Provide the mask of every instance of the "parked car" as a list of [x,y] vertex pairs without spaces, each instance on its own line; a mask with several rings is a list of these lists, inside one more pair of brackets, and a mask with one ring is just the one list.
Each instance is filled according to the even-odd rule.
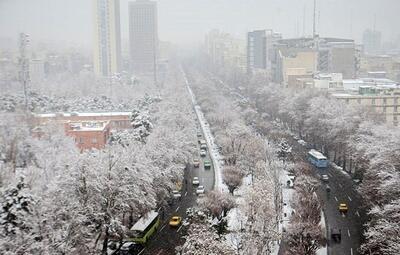
[[331,231],[331,237],[334,241],[339,243],[341,240],[341,229],[337,228],[332,228]]
[[348,211],[348,207],[346,203],[340,203],[339,206],[339,212],[343,213],[347,213]]
[[206,169],[210,169],[211,167],[211,162],[209,160],[205,160],[204,163],[204,168]]
[[171,227],[175,227],[179,226],[182,222],[182,218],[179,216],[174,216],[170,219],[169,224]]
[[198,168],[200,164],[200,160],[198,159],[194,159],[193,162],[193,166],[196,168]]
[[204,194],[205,190],[204,186],[198,186],[197,190],[196,188],[196,193],[197,195],[202,194]]
[[205,144],[201,144],[200,147],[201,150],[205,150],[206,152],[207,148],[207,145]]
[[193,179],[192,184],[195,185],[199,185],[200,184],[199,179],[198,177],[193,177]]
[[200,155],[201,157],[205,157],[207,153],[206,152],[205,150],[200,150]]
[[[200,132],[198,132],[197,135],[197,137],[200,138],[202,137],[202,133]],[[199,139],[199,143],[200,143],[200,139]]]

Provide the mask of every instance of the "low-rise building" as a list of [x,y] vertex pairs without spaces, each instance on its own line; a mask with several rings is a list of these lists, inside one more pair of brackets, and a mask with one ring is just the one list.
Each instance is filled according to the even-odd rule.
[[103,149],[108,142],[111,134],[113,130],[123,130],[132,128],[131,121],[131,112],[107,112],[85,113],[80,113],[76,112],[74,113],[58,113],[34,114],[33,119],[33,123],[38,127],[34,129],[33,135],[40,138],[43,134],[41,127],[50,124],[59,124],[61,129],[63,128],[66,135],[73,137],[78,148],[82,150],[93,149]]
[[393,125],[398,126],[400,113],[400,86],[396,85],[392,86],[387,85],[385,86],[362,85],[358,87],[358,91],[346,91],[342,93],[333,93],[332,96],[347,103],[347,104],[363,106],[368,107],[375,111],[379,115],[383,116],[387,123]]

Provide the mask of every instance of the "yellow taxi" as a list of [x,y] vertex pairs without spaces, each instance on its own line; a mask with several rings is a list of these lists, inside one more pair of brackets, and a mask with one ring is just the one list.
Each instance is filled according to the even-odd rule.
[[182,218],[179,216],[174,216],[170,219],[169,224],[172,227],[176,227],[180,225],[182,221]]
[[348,207],[346,203],[340,203],[339,206],[339,212],[344,213],[346,213],[348,211]]

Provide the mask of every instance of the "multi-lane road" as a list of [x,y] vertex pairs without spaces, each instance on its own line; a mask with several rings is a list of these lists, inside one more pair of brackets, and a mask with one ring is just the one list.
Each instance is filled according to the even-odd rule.
[[[162,222],[161,226],[153,238],[148,243],[139,254],[142,255],[164,255],[175,254],[175,248],[184,243],[182,237],[187,229],[187,227],[183,225],[176,227],[169,227],[169,221],[171,217],[176,215],[181,216],[184,220],[187,216],[187,209],[191,207],[195,207],[197,204],[196,188],[201,185],[205,187],[205,192],[212,190],[214,186],[214,169],[213,165],[207,169],[204,168],[204,161],[207,160],[211,162],[210,153],[208,148],[206,157],[200,157],[200,144],[198,144],[198,155],[194,157],[200,160],[200,164],[198,168],[194,167],[192,163],[186,167],[184,175],[184,182],[180,199],[175,199],[173,204],[166,211],[161,221]],[[193,177],[199,177],[200,185],[192,185]],[[201,132],[200,127],[199,128],[198,132]]]

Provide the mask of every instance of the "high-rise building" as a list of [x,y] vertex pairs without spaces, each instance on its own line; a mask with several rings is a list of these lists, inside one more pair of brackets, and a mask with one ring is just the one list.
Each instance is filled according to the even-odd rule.
[[249,73],[253,71],[255,69],[266,69],[267,65],[266,61],[267,59],[266,35],[266,30],[255,30],[257,31],[248,32],[247,39],[247,68]]
[[275,68],[273,64],[273,60],[275,59],[275,54],[274,45],[282,38],[281,34],[273,32],[270,28],[267,30],[259,30],[253,31],[248,33],[247,40],[247,66],[248,72],[253,72],[254,70],[261,69],[267,70],[269,72]]
[[120,22],[120,5],[119,0],[94,0],[94,12],[95,10],[94,21],[95,26],[94,29],[94,51],[93,55],[94,65],[94,72],[100,76],[110,76],[115,73],[119,73],[121,70],[121,45]]
[[378,54],[381,48],[381,32],[374,30],[366,29],[363,34],[363,38],[364,52],[371,55]]
[[156,65],[158,46],[158,32],[157,5],[155,1],[141,0],[137,0],[137,1],[129,3],[129,32],[130,44],[131,66],[132,72],[136,74],[151,73],[156,73]]

